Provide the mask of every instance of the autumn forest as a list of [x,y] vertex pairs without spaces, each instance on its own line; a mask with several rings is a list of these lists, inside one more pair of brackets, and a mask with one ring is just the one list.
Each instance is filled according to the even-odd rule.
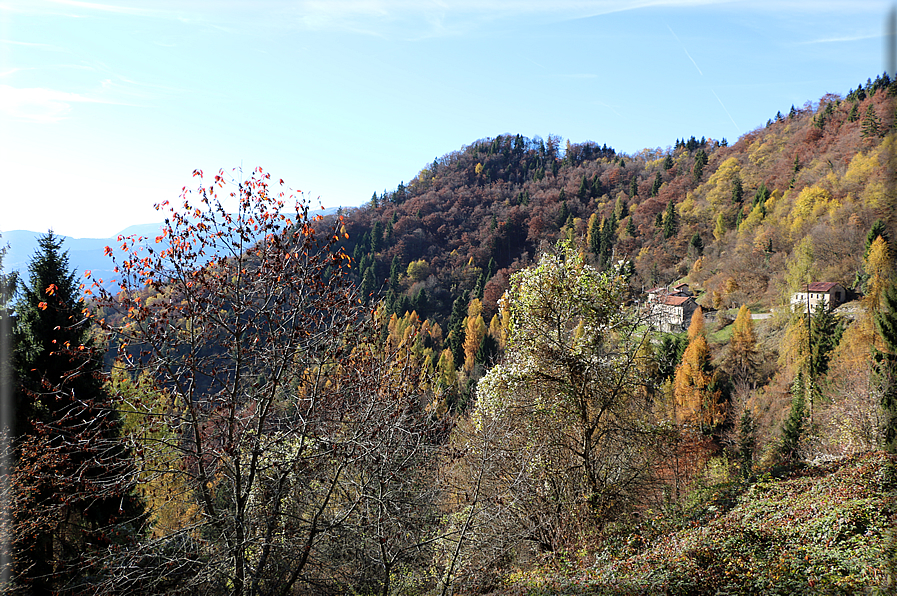
[[[733,142],[689,134],[662,148],[623,154],[604,144],[508,134],[479,140],[434,160],[396,188],[375,192],[363,206],[327,215],[266,170],[193,172],[193,186],[157,205],[166,222],[156,238],[123,237],[106,251],[116,270],[114,283],[72,269],[62,241],[49,232],[27,270],[3,275],[0,317],[10,356],[3,372],[16,413],[3,434],[1,579],[8,594],[440,594],[847,594],[897,591],[897,175],[897,83],[884,74],[839,94],[784,109]],[[239,205],[236,213],[222,207],[225,197]]]

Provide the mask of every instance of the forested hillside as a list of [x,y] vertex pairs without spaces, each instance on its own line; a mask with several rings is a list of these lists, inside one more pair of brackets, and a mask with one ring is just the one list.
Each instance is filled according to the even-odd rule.
[[[862,265],[864,239],[875,219],[889,215],[885,203],[886,171],[892,144],[885,137],[894,122],[893,95],[897,88],[885,74],[842,96],[832,94],[799,107],[786,106],[765,124],[729,145],[725,139],[684,138],[665,148],[646,149],[634,155],[618,154],[606,145],[590,142],[576,144],[550,135],[545,139],[506,135],[480,140],[435,160],[407,183],[373,196],[368,205],[345,213],[346,251],[355,258],[358,278],[367,293],[393,289],[392,310],[416,309],[421,317],[432,315],[444,325],[454,299],[464,291],[478,291],[481,282],[484,311],[493,315],[510,273],[530,263],[542,245],[563,237],[575,238],[588,248],[590,260],[604,269],[612,260],[629,259],[635,267],[634,289],[641,290],[685,278],[705,293],[700,303],[715,308],[754,303],[767,307],[781,304],[786,292],[795,288],[802,255],[813,253],[814,276],[852,288]],[[393,269],[399,271],[399,284],[388,284]],[[414,276],[406,275],[411,262],[419,263]]]
[[846,94],[787,109],[732,144],[689,134],[668,147],[624,155],[605,145],[507,135],[479,141],[433,161],[407,183],[371,197],[368,205],[333,215],[316,215],[304,198],[260,167],[238,178],[194,171],[198,184],[175,204],[159,203],[166,222],[158,238],[123,237],[106,249],[116,281],[76,277],[59,238],[42,238],[26,275],[0,277],[0,329],[12,346],[13,394],[20,420],[7,434],[8,537],[0,564],[7,593],[265,595],[328,594],[542,594],[888,593],[897,585],[897,292],[892,241],[897,238],[893,163],[897,83],[883,75]]

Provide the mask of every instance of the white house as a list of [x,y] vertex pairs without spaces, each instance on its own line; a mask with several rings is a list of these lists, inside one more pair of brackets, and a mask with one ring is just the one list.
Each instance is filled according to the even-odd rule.
[[813,282],[804,287],[801,291],[796,292],[792,294],[791,301],[792,308],[807,311],[809,305],[809,311],[812,312],[821,304],[827,309],[832,310],[847,301],[847,290],[842,286],[835,282]]

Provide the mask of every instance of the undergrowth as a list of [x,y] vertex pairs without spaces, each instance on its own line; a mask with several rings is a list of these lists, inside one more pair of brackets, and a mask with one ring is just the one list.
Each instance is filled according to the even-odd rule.
[[695,489],[680,509],[662,514],[649,512],[637,521],[615,527],[594,551],[556,554],[537,568],[508,574],[505,587],[494,594],[538,596],[557,594],[649,595],[752,594],[775,595],[808,594],[895,594],[891,572],[895,558],[893,529],[897,516],[893,464],[885,453],[877,452],[796,470],[783,479],[766,475],[752,482],[723,482]]

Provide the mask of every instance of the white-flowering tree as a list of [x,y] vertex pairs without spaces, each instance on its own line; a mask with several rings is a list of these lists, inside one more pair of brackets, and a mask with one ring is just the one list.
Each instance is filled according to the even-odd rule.
[[514,431],[510,434],[492,431],[504,444],[488,446],[508,453],[503,486],[494,486],[494,491],[509,491],[506,524],[517,529],[515,535],[538,543],[544,549],[556,548],[575,532],[604,522],[631,503],[650,470],[654,433],[647,416],[649,409],[640,390],[639,347],[646,341],[637,312],[624,304],[625,283],[614,272],[603,273],[588,265],[570,243],[560,243],[555,250],[543,255],[535,266],[516,273],[502,302],[508,328],[508,343],[504,361],[490,370],[478,385],[473,421],[484,428],[497,423]]

